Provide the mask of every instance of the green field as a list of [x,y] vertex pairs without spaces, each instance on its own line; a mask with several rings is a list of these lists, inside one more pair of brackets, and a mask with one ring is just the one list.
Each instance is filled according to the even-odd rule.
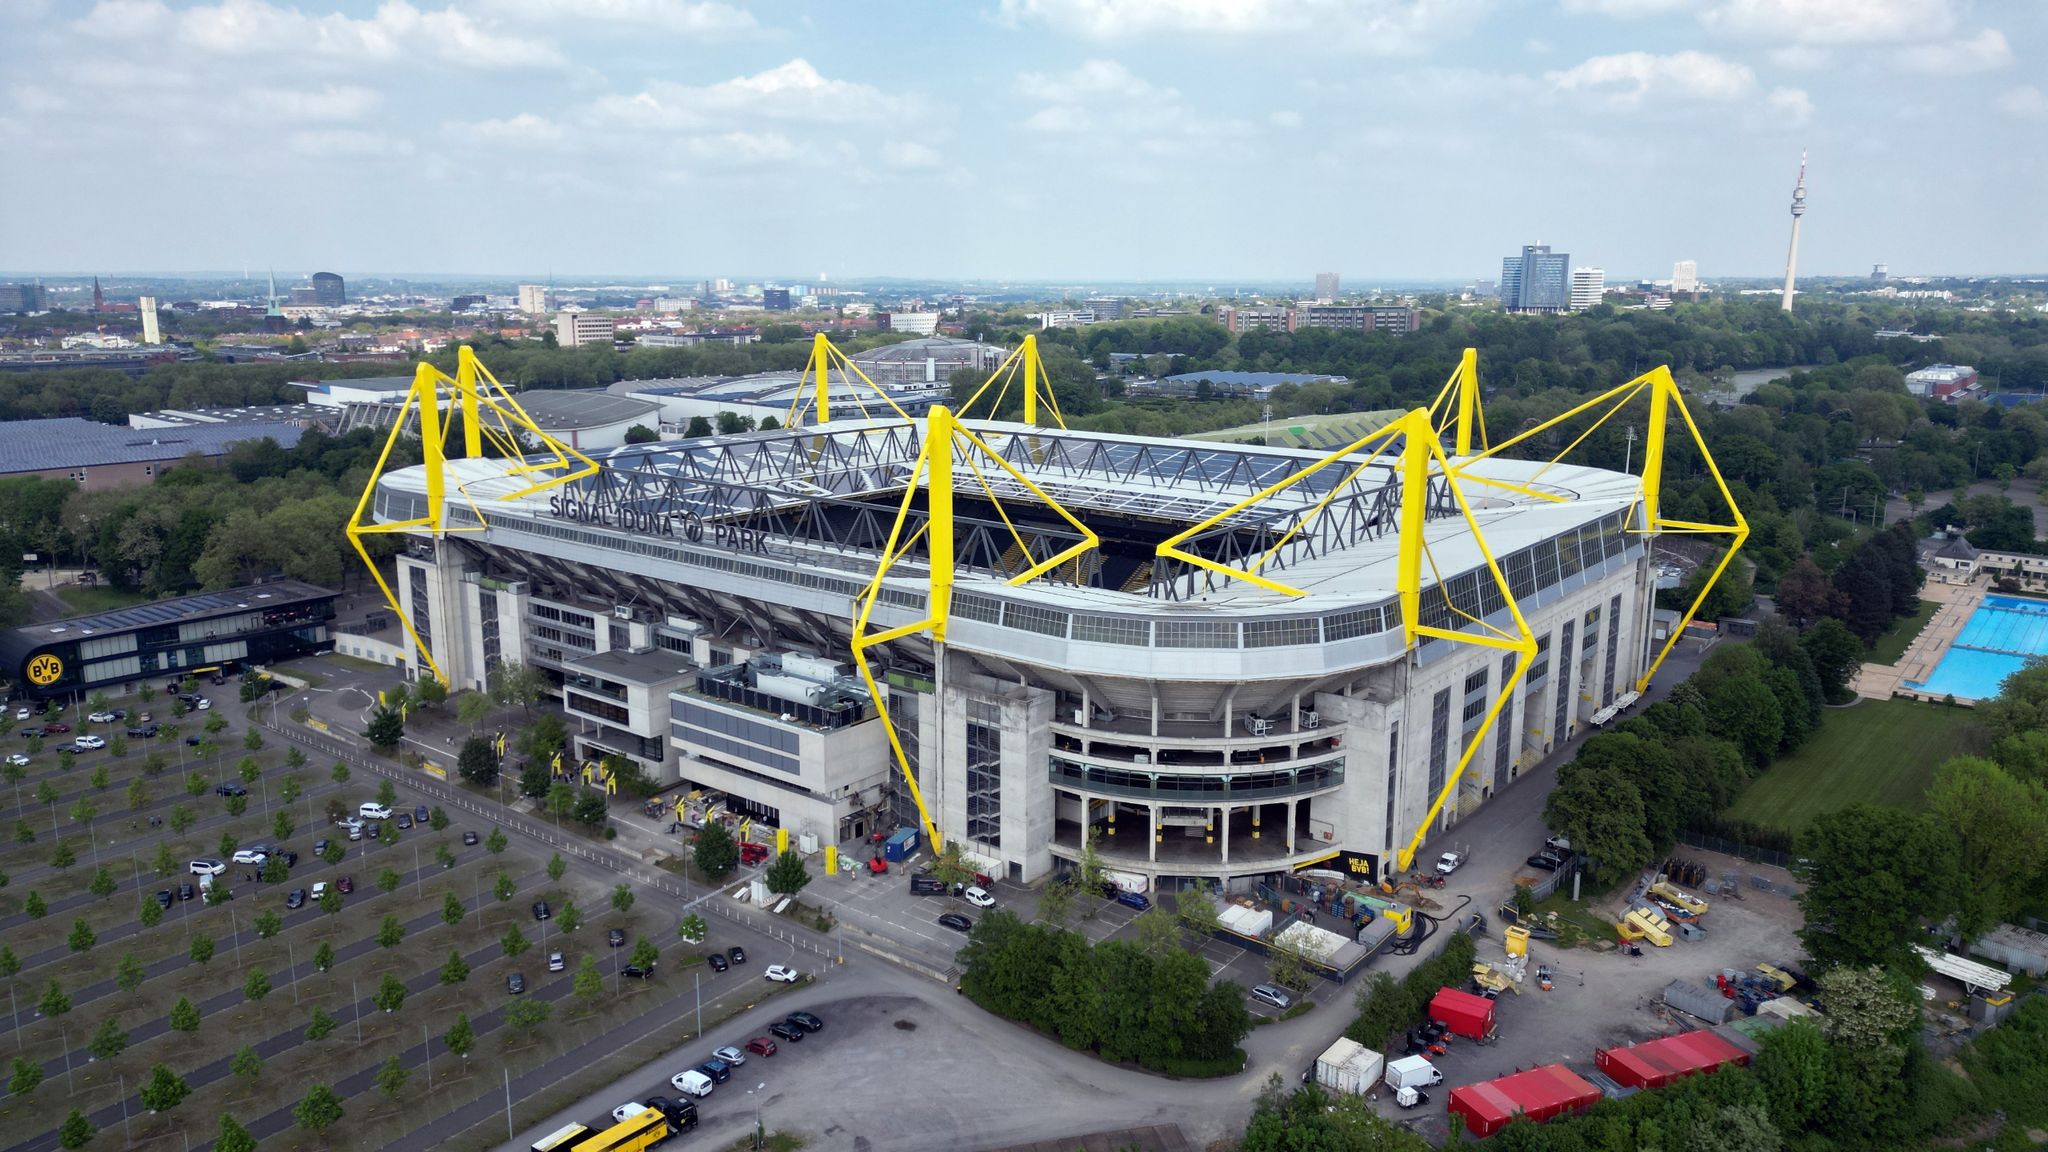
[[1980,751],[1981,738],[1971,710],[1902,700],[1866,700],[1852,707],[1826,710],[1821,728],[1794,755],[1778,762],[1751,784],[1725,814],[1731,818],[1795,830],[1802,828],[1814,815],[1867,801],[1897,807],[1914,807],[1923,795],[1938,764],[1951,757]]
[[1894,665],[1901,659],[1906,649],[1924,628],[1940,605],[1936,601],[1920,600],[1915,615],[1900,620],[1889,630],[1880,636],[1871,649],[1868,662],[1883,665]]
[[76,615],[89,615],[133,606],[150,600],[149,596],[108,586],[91,586],[69,585],[56,588],[55,593]]

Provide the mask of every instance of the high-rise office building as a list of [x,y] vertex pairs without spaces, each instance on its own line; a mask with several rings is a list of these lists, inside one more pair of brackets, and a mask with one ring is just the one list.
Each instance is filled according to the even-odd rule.
[[340,275],[329,272],[320,272],[312,275],[310,281],[316,305],[324,307],[339,307],[346,303],[345,281]]
[[570,310],[559,314],[556,321],[557,340],[560,347],[574,347],[589,344],[609,344],[613,342],[616,332],[616,322],[610,315]]
[[1604,294],[1604,269],[1587,267],[1573,269],[1571,273],[1570,290],[1570,311],[1586,311],[1599,304]]
[[534,284],[520,284],[517,289],[517,307],[521,313],[531,315],[544,315],[548,310],[548,293],[545,286]]
[[790,289],[784,288],[768,288],[763,290],[763,307],[768,310],[777,311],[786,311],[792,309],[792,294]]
[[1337,272],[1321,272],[1316,275],[1314,293],[1317,300],[1323,302],[1334,301],[1339,297],[1340,278]]
[[1888,265],[1884,263],[1875,263],[1869,278],[1876,283],[1884,283],[1888,278]]
[[1568,253],[1553,253],[1548,245],[1525,245],[1518,256],[1503,258],[1500,296],[1505,310],[1510,312],[1555,314],[1565,311],[1570,305],[1570,258]]
[[1681,260],[1674,263],[1671,287],[1673,293],[1698,291],[1697,265],[1695,260]]
[[143,341],[144,345],[156,345],[161,343],[156,297],[150,296],[141,296],[138,300],[138,309],[141,317]]

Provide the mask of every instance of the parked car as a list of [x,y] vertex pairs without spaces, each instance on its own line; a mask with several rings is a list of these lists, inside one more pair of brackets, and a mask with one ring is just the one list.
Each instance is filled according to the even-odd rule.
[[1527,865],[1548,871],[1553,871],[1563,866],[1569,860],[1569,853],[1547,847],[1526,860]]
[[650,979],[653,971],[653,965],[651,964],[644,968],[638,965],[628,963],[620,970],[622,975],[629,978],[642,979]]
[[171,890],[167,889],[156,892],[156,898],[160,906],[165,909],[171,907],[173,900],[173,894]]
[[607,941],[609,946],[615,948],[623,947],[626,942],[626,934],[622,929],[614,927],[607,930]]
[[25,707],[17,709],[16,716],[16,721],[25,721],[31,718],[31,710]]
[[342,875],[336,882],[336,889],[343,894],[349,894],[353,892],[354,886],[352,876],[346,875]]
[[1572,846],[1569,839],[1560,835],[1552,835],[1546,839],[1545,846],[1562,852],[1572,852]]
[[117,716],[111,711],[96,711],[88,715],[88,720],[93,723],[112,723],[117,720]]
[[747,1052],[765,1057],[772,1057],[777,1052],[777,1046],[773,1040],[765,1036],[760,1036],[749,1039],[745,1046]]
[[372,840],[380,839],[382,827],[379,823],[373,821],[363,824],[362,837]]
[[81,735],[74,738],[74,748],[81,751],[102,749],[106,747],[106,739],[95,735]]
[[184,738],[184,743],[188,746],[196,747],[206,742],[206,737],[199,735],[192,735]]
[[15,753],[9,755],[6,759],[9,764],[17,766],[25,766],[31,763],[31,759],[26,753]]
[[508,994],[516,995],[525,993],[526,984],[522,973],[513,972],[506,975],[506,986]]
[[775,1037],[787,1042],[799,1042],[803,1039],[805,1034],[803,1030],[785,1021],[777,1021],[769,1025],[768,1031]]
[[811,1013],[804,1011],[790,1013],[786,1018],[788,1022],[808,1032],[816,1032],[821,1030],[824,1026],[822,1019]]
[[395,818],[395,823],[398,830],[407,830],[412,827],[412,819],[408,813],[400,812]]
[[43,733],[47,735],[66,734],[71,733],[71,728],[67,723],[59,722],[51,722],[43,725]]
[[1144,893],[1131,891],[1120,890],[1114,898],[1117,903],[1142,912],[1151,909],[1151,901]]
[[612,1109],[611,1114],[615,1124],[621,1123],[647,1109],[646,1105],[637,1101],[629,1101]]
[[465,831],[462,835],[462,843],[466,846],[473,846],[479,844],[479,838],[477,833],[473,831]]
[[564,953],[558,950],[549,952],[547,960],[547,970],[552,973],[564,971],[566,966]]
[[210,710],[211,704],[210,700],[202,697],[197,702],[194,706],[197,711],[206,711]]
[[177,888],[177,898],[181,901],[188,901],[194,899],[196,895],[196,888],[189,882],[181,882]]
[[932,876],[917,873],[910,878],[909,890],[914,895],[944,895],[946,891],[946,886],[943,882]]
[[1440,875],[1448,876],[1460,868],[1464,862],[1464,857],[1458,852],[1446,852],[1441,854],[1435,866],[1435,871]]
[[144,724],[127,729],[126,733],[130,738],[153,739],[159,734],[159,728],[153,724]]
[[718,952],[713,952],[708,954],[706,958],[708,966],[715,972],[724,972],[728,970],[729,964],[724,955]]
[[780,982],[795,982],[799,977],[798,971],[791,967],[777,964],[769,966],[764,972],[765,978],[771,981]]
[[743,865],[752,866],[764,862],[770,854],[769,848],[765,845],[748,842],[742,842],[739,846],[740,857]]
[[423,805],[416,805],[411,814],[413,823],[424,826],[430,823],[431,816],[429,808]]
[[265,852],[253,848],[237,849],[232,858],[234,863],[240,865],[261,866],[267,862],[268,856]]
[[315,902],[323,897],[328,889],[328,883],[324,881],[314,883],[311,893],[311,897]]
[[286,899],[286,908],[294,910],[303,907],[307,901],[307,891],[303,888],[296,888],[289,893]]
[[315,856],[324,856],[330,843],[329,839],[325,838],[321,838],[315,841],[313,851]]
[[731,1077],[731,1067],[719,1059],[712,1058],[699,1065],[697,1069],[716,1083],[724,1083],[729,1081]]
[[1290,991],[1272,984],[1261,983],[1254,986],[1250,993],[1253,998],[1283,1010],[1291,1008],[1295,1002],[1295,997]]
[[282,859],[288,869],[295,868],[300,859],[299,854],[293,851],[287,849],[274,853]]
[[352,842],[361,841],[365,836],[364,826],[360,823],[353,823],[345,826],[348,840]]
[[45,729],[40,726],[27,726],[19,729],[17,733],[21,738],[26,739],[38,738],[45,734]]
[[531,908],[533,918],[537,921],[545,921],[551,918],[551,909],[546,901],[535,901]]
[[710,1078],[693,1067],[678,1073],[671,1077],[670,1083],[674,1089],[687,1095],[701,1098],[707,1096],[713,1091],[715,1084]]
[[741,964],[746,962],[746,955],[744,949],[739,946],[732,946],[727,951],[728,958],[732,964],[736,965]]
[[249,790],[242,784],[230,781],[218,784],[214,790],[217,795],[224,797],[246,796]]
[[733,1046],[723,1046],[714,1051],[713,1056],[728,1065],[735,1067],[742,1065],[746,1062],[746,1054],[740,1049]]
[[363,820],[383,820],[391,818],[393,811],[389,807],[379,803],[373,801],[360,804],[358,814]]
[[941,926],[964,933],[972,930],[973,922],[969,917],[956,913],[944,913],[937,918],[937,923]]
[[994,907],[996,902],[993,896],[981,887],[976,886],[967,888],[964,894],[964,899],[969,903],[979,908],[987,908]]
[[189,861],[189,871],[195,875],[222,875],[226,870],[226,865],[217,859],[207,858],[202,858]]

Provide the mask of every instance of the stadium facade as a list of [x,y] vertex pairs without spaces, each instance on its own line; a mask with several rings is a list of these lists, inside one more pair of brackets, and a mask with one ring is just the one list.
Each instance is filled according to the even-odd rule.
[[[551,485],[489,459],[452,460],[381,474],[362,522],[407,534],[392,591],[408,626],[409,666],[476,687],[498,661],[521,660],[559,676],[578,756],[622,755],[764,824],[848,846],[927,813],[941,835],[1010,877],[1030,882],[1077,859],[1091,830],[1108,867],[1169,888],[1191,879],[1235,882],[1312,863],[1383,877],[1419,829],[1447,827],[1579,729],[1626,704],[1652,659],[1654,493],[1638,475],[1484,454],[1446,457],[1425,481],[1376,456],[1122,436],[1007,423],[964,421],[976,446],[938,452],[960,494],[939,527],[920,465],[926,419],[865,419],[608,451]],[[1419,596],[1403,602],[1403,526],[1420,526],[1427,552]],[[932,608],[938,540],[954,558],[940,635],[912,628]],[[866,652],[887,708],[880,711],[852,659],[860,626],[894,637]],[[1455,642],[1450,633],[1517,635],[1519,648]],[[1267,579],[1231,578],[1227,564]]]

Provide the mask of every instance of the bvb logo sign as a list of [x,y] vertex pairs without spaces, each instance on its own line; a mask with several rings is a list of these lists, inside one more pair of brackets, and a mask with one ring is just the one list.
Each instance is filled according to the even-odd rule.
[[60,658],[51,654],[41,654],[31,660],[27,667],[27,675],[30,681],[39,686],[47,686],[55,683],[63,675],[64,665]]

